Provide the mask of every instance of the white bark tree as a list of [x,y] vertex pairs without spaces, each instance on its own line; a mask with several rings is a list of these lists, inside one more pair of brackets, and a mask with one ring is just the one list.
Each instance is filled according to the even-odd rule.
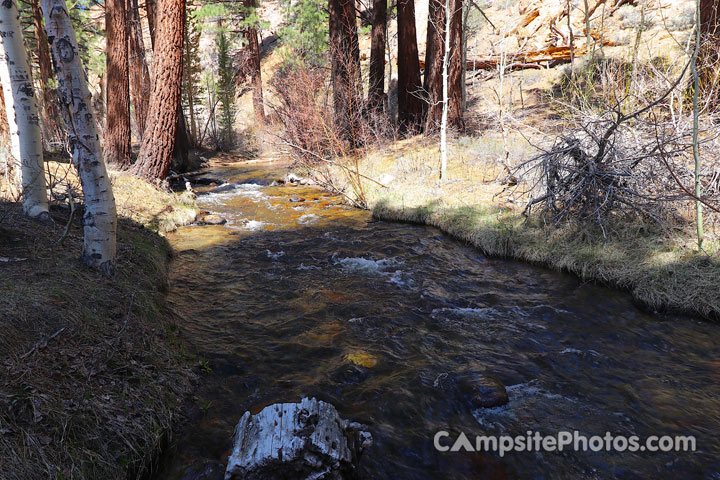
[[0,5],[0,33],[4,54],[0,60],[0,71],[10,133],[12,153],[15,165],[20,167],[23,203],[23,209],[26,215],[32,218],[49,219],[47,189],[44,166],[42,136],[40,126],[40,119],[31,76],[27,53],[19,20],[18,9],[15,0],[5,0]]
[[83,259],[91,266],[97,268],[106,275],[113,274],[116,251],[116,208],[111,184],[103,158],[102,150],[96,128],[91,95],[88,88],[86,76],[81,63],[76,38],[64,0],[41,0],[47,34],[51,49],[58,85],[57,94],[64,119],[67,126],[74,164],[81,182],[85,201],[85,211],[83,219],[84,235]]
[[441,143],[440,147],[441,161],[441,168],[440,179],[445,180],[447,176],[447,168],[448,146],[447,138],[448,120],[448,100],[449,96],[448,88],[449,66],[451,49],[450,40],[450,33],[453,14],[451,11],[451,0],[445,0],[445,37],[443,58],[442,81],[442,115],[440,129],[440,136]]

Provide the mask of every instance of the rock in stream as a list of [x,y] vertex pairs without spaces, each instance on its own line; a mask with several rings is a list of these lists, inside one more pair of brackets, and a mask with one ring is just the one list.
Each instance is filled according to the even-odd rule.
[[233,451],[229,458],[225,476],[225,480],[277,480],[286,479],[327,480],[345,480],[355,478],[356,471],[362,452],[372,444],[372,436],[360,424],[341,419],[333,405],[313,398],[304,398],[298,403],[271,404],[256,415],[246,412],[236,427]]

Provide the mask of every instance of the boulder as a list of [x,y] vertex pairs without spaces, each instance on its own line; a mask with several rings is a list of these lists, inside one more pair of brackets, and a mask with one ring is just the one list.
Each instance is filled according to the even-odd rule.
[[463,375],[459,380],[458,385],[460,390],[473,408],[490,408],[504,405],[508,403],[509,399],[505,386],[497,379],[491,376],[479,374]]
[[246,412],[236,427],[232,452],[229,458],[224,480],[280,480],[284,479],[327,480],[354,479],[362,452],[372,444],[372,438],[362,425],[341,419],[333,405],[313,398],[304,398],[298,403],[271,404],[256,415]]
[[226,219],[215,214],[211,214],[206,212],[201,212],[197,215],[195,223],[199,225],[222,225],[228,222]]

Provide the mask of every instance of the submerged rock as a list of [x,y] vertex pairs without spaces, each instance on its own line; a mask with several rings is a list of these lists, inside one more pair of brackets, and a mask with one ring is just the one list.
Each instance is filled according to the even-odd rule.
[[195,223],[199,225],[222,225],[228,222],[226,219],[215,214],[211,214],[206,212],[201,212],[197,215]]
[[305,201],[305,199],[301,197],[297,196],[293,196],[289,198],[289,202],[296,203],[306,202]]
[[338,480],[354,478],[361,454],[372,444],[372,438],[362,425],[341,419],[332,405],[314,398],[304,398],[298,403],[271,404],[255,416],[246,411],[236,428],[233,451],[229,458],[225,476],[225,480],[250,480],[311,479]]
[[505,386],[497,379],[490,376],[479,374],[468,374],[461,377],[458,382],[459,388],[473,408],[488,408],[500,406],[507,404],[509,400]]

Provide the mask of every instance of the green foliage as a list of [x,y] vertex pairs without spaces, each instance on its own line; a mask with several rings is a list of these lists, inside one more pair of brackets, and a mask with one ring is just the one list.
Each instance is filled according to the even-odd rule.
[[198,141],[198,135],[197,126],[195,123],[195,111],[190,111],[197,109],[199,98],[203,94],[204,86],[201,76],[203,70],[200,61],[201,18],[196,13],[201,7],[197,7],[197,1],[193,0],[187,2],[187,9],[184,49],[182,90],[183,100],[183,105],[188,113],[190,120],[190,132],[194,142]]
[[82,62],[88,74],[95,75],[99,77],[104,74],[106,67],[106,53],[100,44],[99,46],[99,39],[105,38],[105,32],[96,28],[96,24],[91,17],[91,8],[97,3],[93,0],[66,0],[67,7],[77,39],[78,47]]
[[218,148],[225,151],[233,147],[233,123],[235,110],[234,106],[235,96],[234,70],[230,53],[230,41],[225,28],[219,28],[216,37],[217,63],[218,67],[217,84],[217,94],[220,104],[220,126],[218,142]]
[[285,58],[285,62],[297,61],[301,59],[306,63],[315,64],[322,64],[328,47],[328,21],[327,2],[322,0],[299,0],[295,2],[286,1],[285,5],[286,27],[282,28],[279,33],[284,44],[290,47],[289,55]]

